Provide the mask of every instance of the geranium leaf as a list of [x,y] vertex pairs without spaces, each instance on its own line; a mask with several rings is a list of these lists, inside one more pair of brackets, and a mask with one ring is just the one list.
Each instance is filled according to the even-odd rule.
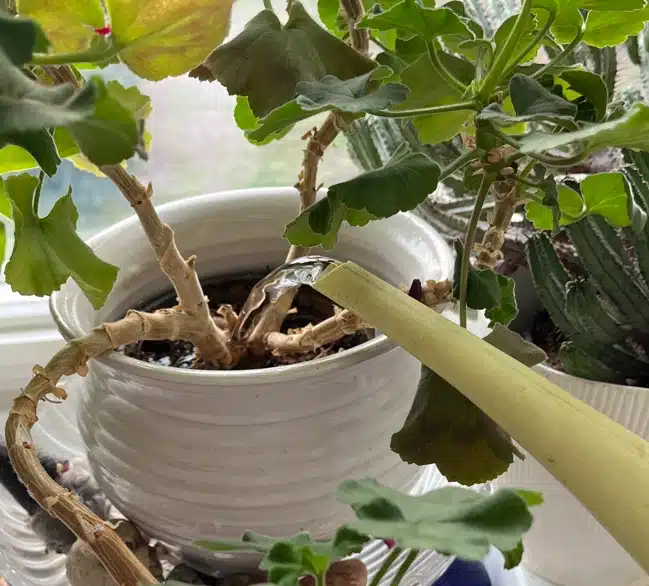
[[297,586],[300,578],[307,575],[322,576],[330,565],[336,560],[362,551],[364,545],[370,540],[369,536],[347,526],[339,527],[332,540],[313,540],[308,533],[303,532],[287,538],[273,538],[247,531],[240,541],[200,541],[195,544],[211,551],[249,551],[266,554],[258,567],[268,572],[269,581],[279,586]]
[[473,34],[462,19],[452,10],[448,8],[428,8],[421,5],[414,0],[403,0],[385,11],[377,14],[369,14],[358,23],[358,27],[384,31],[389,30],[395,30],[417,35],[427,40],[432,40],[443,35],[457,35],[469,39],[473,38]]
[[[337,491],[338,499],[352,506],[358,519],[350,526],[378,538],[392,538],[401,548],[429,549],[468,560],[479,560],[486,556],[491,545],[505,552],[517,548],[524,533],[531,527],[532,516],[524,499],[513,490],[503,489],[487,496],[464,487],[445,487],[420,496],[411,496],[380,485],[374,480],[367,479],[358,481],[344,481]],[[387,509],[401,514],[384,515]]]
[[592,104],[595,110],[597,120],[601,120],[605,117],[608,104],[608,89],[602,77],[592,72],[580,69],[567,69],[561,73],[559,77],[563,80],[568,83],[570,89],[580,94]]
[[135,153],[137,146],[143,141],[134,115],[127,106],[123,105],[114,94],[116,86],[106,86],[100,78],[94,76],[86,87],[93,87],[96,98],[92,113],[80,121],[67,125],[70,133],[87,159],[97,166],[117,164],[132,157]]
[[[407,99],[394,109],[399,110],[406,110],[437,106],[461,102],[463,98],[462,94],[455,88],[448,84],[433,65],[426,53],[402,71],[401,80],[411,90]],[[459,133],[463,125],[471,115],[471,110],[443,113],[418,117],[412,120],[421,140],[424,144],[437,144],[451,139]]]
[[363,56],[341,40],[330,34],[315,22],[297,0],[291,3],[288,23],[283,25],[272,11],[264,10],[249,22],[242,33],[213,52],[204,63],[203,73],[207,70],[234,95],[247,96],[253,113],[260,118],[293,99],[297,82],[322,80],[326,75],[332,75],[341,80],[347,80],[368,72],[376,67],[375,62]]
[[351,113],[361,113],[376,110],[386,109],[405,100],[409,91],[405,85],[393,83],[382,85],[372,91],[368,91],[372,72],[347,80],[342,81],[334,76],[325,76],[322,80],[313,82],[299,82],[296,87],[297,103],[302,109],[307,111],[327,109],[335,109]]
[[0,48],[11,62],[16,65],[21,65],[30,61],[34,52],[44,52],[49,46],[49,42],[39,25],[32,20],[15,17],[11,17],[4,15],[0,11]]
[[550,92],[546,89],[537,81],[524,75],[517,74],[512,77],[509,86],[512,103],[517,115],[522,116],[545,115],[574,118],[577,113],[577,106]]
[[12,203],[15,232],[14,248],[5,270],[6,279],[13,289],[23,295],[46,296],[57,290],[72,276],[96,310],[103,305],[115,281],[118,269],[98,258],[76,233],[78,213],[71,197],[71,192],[57,200],[49,214],[41,219],[34,210],[34,196],[39,184],[38,178],[25,174],[7,178],[4,182],[5,189]]
[[590,175],[581,182],[581,189],[587,214],[597,214],[602,216],[612,225],[616,227],[626,227],[638,222],[643,225],[646,221],[646,214],[635,202],[630,188],[625,177],[622,173],[611,172]]
[[94,30],[105,26],[105,17],[103,8],[100,0],[17,0],[16,6],[19,14],[23,16],[32,18],[42,26],[52,46],[53,50],[60,53],[81,51],[88,48],[97,35]]
[[287,226],[284,237],[293,244],[306,247],[320,245],[327,249],[332,248],[336,243],[338,231],[344,220],[353,225],[364,225],[373,219],[386,218],[399,212],[413,209],[435,190],[441,172],[439,166],[422,153],[409,153],[398,150],[382,168],[364,173],[348,181],[330,186],[327,196],[306,210]]
[[263,145],[283,137],[291,130],[296,122],[309,118],[325,110],[325,108],[309,111],[304,109],[294,100],[286,103],[272,111],[264,118],[260,120],[255,116],[250,107],[247,98],[243,96],[238,96],[235,111],[235,119],[240,128],[245,131],[246,137],[252,144]]
[[508,325],[516,316],[518,312],[514,290],[515,285],[514,280],[501,274],[496,275],[500,292],[500,300],[499,304],[491,308],[486,309],[485,316],[490,320],[489,327],[493,327],[496,324],[501,324]]
[[620,11],[611,11],[609,7],[607,12],[591,11],[586,18],[586,31],[583,39],[585,43],[599,48],[616,46],[625,42],[629,37],[637,34],[643,30],[645,22],[649,19],[649,7],[644,7],[638,10]]
[[594,125],[590,125],[578,131],[555,134],[543,133],[533,133],[522,140],[520,150],[525,153],[538,153],[543,152],[577,143],[581,143],[590,151],[607,146],[640,150],[649,150],[649,106],[642,104],[635,104],[626,114],[616,119]]
[[123,47],[119,54],[122,61],[134,72],[144,78],[155,81],[171,76],[181,75],[197,66],[224,40],[228,33],[233,0],[167,0],[163,2],[156,0],[106,0],[106,6],[109,14],[112,33],[116,42]]
[[[57,128],[53,136],[56,149],[52,148],[49,142],[51,136],[46,129],[35,134],[33,145],[29,139],[29,135],[21,135],[12,137],[16,144],[9,144],[0,149],[0,174],[22,171],[35,168],[39,166],[50,176],[56,171],[56,166],[47,166],[62,159],[76,154],[80,151],[65,128]],[[39,161],[28,151],[32,148],[39,157]],[[25,147],[20,147],[17,143],[23,143]],[[39,152],[42,148],[43,157]]]
[[[509,437],[501,428],[455,388],[438,375],[423,365],[421,375],[413,404],[401,430],[392,436],[391,447],[405,462],[420,465],[435,464],[448,480],[468,485],[489,481],[504,473],[512,462],[514,454],[518,454]],[[527,366],[533,366],[544,361],[546,357],[544,352],[504,326],[496,324],[493,331],[483,340]]]

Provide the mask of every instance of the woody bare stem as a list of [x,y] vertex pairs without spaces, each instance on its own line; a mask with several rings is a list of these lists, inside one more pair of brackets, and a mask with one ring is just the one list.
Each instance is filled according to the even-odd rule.
[[[348,123],[344,115],[331,112],[320,127],[313,130],[304,137],[309,139],[304,154],[300,176],[297,186],[300,199],[299,210],[300,214],[315,203],[317,191],[317,176],[318,166],[326,150],[332,143],[339,133]],[[257,325],[254,330],[254,339],[249,340],[253,344],[257,344],[266,337],[266,333],[278,332],[293,304],[295,292],[288,292],[283,295],[260,316]],[[340,0],[340,5],[347,21],[352,46],[358,51],[366,55],[369,51],[370,37],[368,29],[356,29],[356,23],[363,17],[364,9],[361,0]],[[298,246],[292,245],[286,259],[286,263],[307,254],[309,250]]]
[[174,286],[181,309],[196,320],[196,329],[201,333],[195,340],[195,345],[202,359],[211,363],[226,366],[232,364],[233,360],[225,333],[217,327],[211,316],[207,297],[204,294],[195,267],[196,256],[192,256],[185,261],[176,245],[172,229],[160,219],[151,201],[152,191],[151,184],[146,188],[133,176],[120,166],[104,166],[100,170],[112,180],[125,197],[136,213],[158,260],[161,269],[167,275]]
[[5,431],[8,452],[15,471],[39,505],[52,516],[59,519],[81,539],[87,543],[116,582],[122,586],[137,586],[141,584],[158,584],[156,580],[114,531],[100,518],[89,511],[74,494],[64,489],[45,472],[40,463],[31,436],[31,429],[37,420],[37,406],[50,395],[64,401],[68,394],[57,385],[62,377],[77,374],[84,376],[88,373],[87,361],[103,353],[140,340],[170,340],[180,339],[194,341],[202,337],[203,333],[196,319],[179,308],[159,310],[153,314],[131,311],[122,320],[96,328],[90,333],[69,343],[52,358],[45,367],[35,366],[33,370],[34,375],[28,385],[14,401],[7,420]]

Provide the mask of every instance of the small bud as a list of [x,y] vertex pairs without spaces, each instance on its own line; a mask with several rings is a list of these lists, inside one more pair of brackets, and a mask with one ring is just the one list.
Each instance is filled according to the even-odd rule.
[[394,539],[383,539],[383,543],[389,548],[387,549],[391,549],[395,547],[396,543]]
[[111,34],[111,27],[109,26],[103,26],[105,27],[96,28],[94,32],[102,36],[107,36]]

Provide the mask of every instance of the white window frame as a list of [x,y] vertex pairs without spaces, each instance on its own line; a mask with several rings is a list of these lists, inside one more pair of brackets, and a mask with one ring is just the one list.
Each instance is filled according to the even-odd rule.
[[58,332],[49,311],[49,298],[29,297],[12,292],[8,285],[0,283],[0,412],[9,409],[12,400],[29,381],[34,364],[44,365],[54,353],[64,345],[63,338]]

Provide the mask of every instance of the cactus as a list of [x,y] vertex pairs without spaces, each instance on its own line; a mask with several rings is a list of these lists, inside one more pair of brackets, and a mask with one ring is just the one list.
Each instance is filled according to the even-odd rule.
[[[559,352],[559,357],[566,372],[589,379],[618,383],[629,383],[645,386],[649,384],[649,355],[646,350],[649,337],[649,224],[617,230],[612,227],[600,216],[588,216],[565,228],[583,265],[587,277],[573,278],[562,265],[549,236],[543,233],[535,234],[526,245],[528,263],[539,297],[554,323],[566,339]],[[649,157],[648,153],[624,152],[626,166],[624,170],[632,189],[634,199],[646,213],[649,209]]]

